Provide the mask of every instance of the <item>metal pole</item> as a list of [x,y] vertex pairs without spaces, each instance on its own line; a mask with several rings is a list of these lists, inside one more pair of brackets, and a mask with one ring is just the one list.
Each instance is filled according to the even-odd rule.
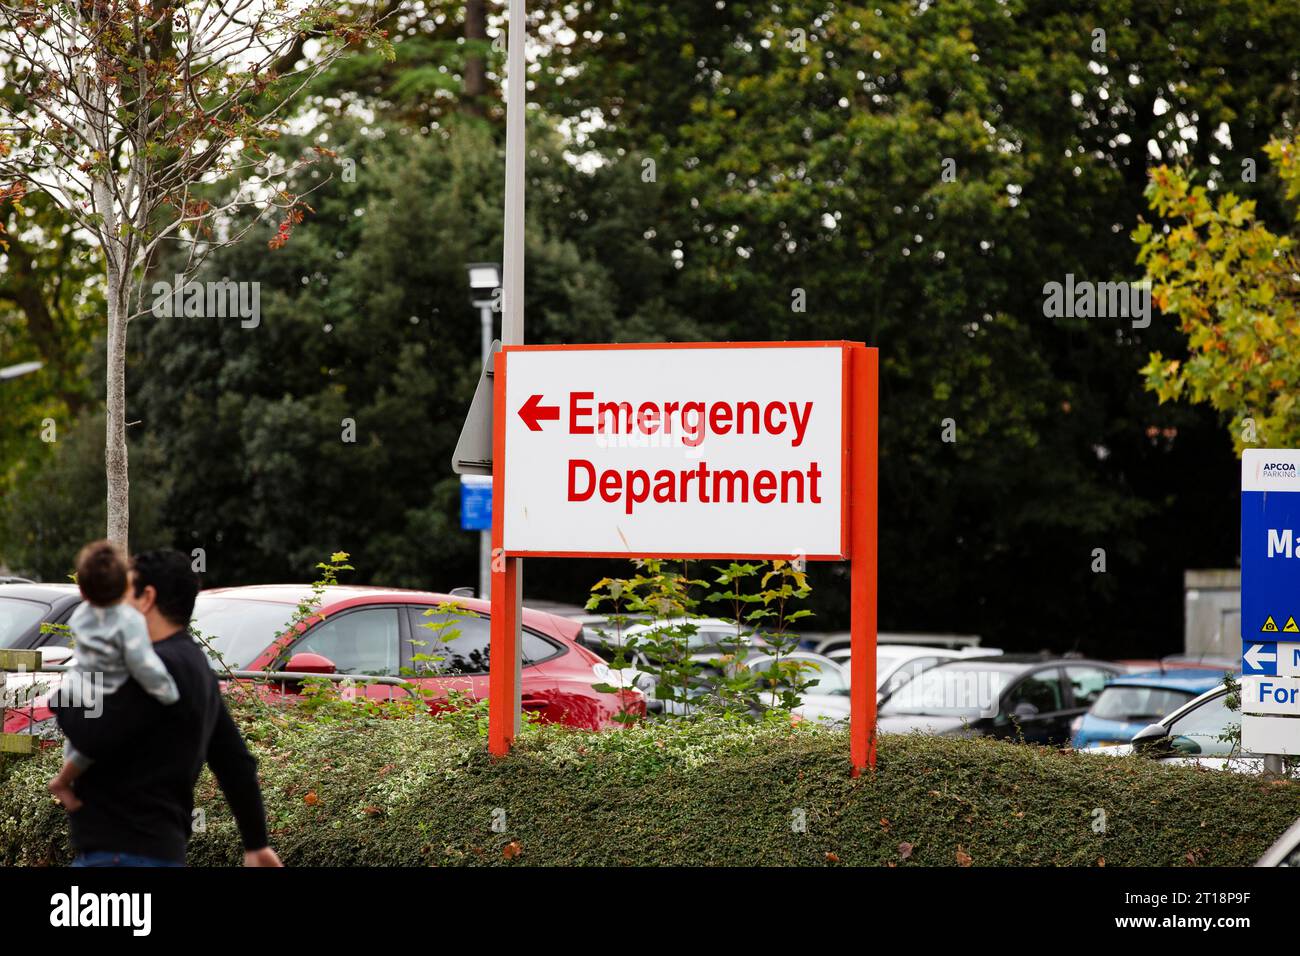
[[[524,187],[526,76],[524,50],[526,38],[526,14],[524,0],[509,0],[506,114],[506,175],[504,221],[502,346],[524,344]],[[498,756],[506,754],[521,725],[522,636],[521,632],[522,562],[496,550],[503,547],[501,516],[504,506],[499,493],[504,483],[494,480],[494,501],[491,615],[489,749]],[[502,361],[495,380],[494,422],[503,422],[510,411],[504,405],[505,388]],[[504,446],[494,452],[494,479],[502,474]]]
[[525,149],[526,72],[525,65],[526,17],[524,0],[509,0],[508,67],[506,77],[509,84],[507,99],[506,182],[505,186],[502,345],[524,345],[524,222],[525,200],[524,193]]
[[[481,600],[490,600],[491,592],[491,561],[492,539],[490,530],[484,530],[479,533],[480,540],[479,571],[479,584],[478,595]],[[480,311],[481,333],[481,354],[484,367],[490,359],[494,328],[492,301],[483,301],[478,303]]]
[[493,339],[494,324],[492,302],[478,302],[480,310],[481,338],[481,353],[482,361],[485,365],[491,355],[491,347]]

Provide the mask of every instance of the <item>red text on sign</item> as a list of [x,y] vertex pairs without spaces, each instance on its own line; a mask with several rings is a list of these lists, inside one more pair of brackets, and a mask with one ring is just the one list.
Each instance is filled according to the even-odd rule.
[[635,431],[645,434],[681,435],[683,444],[692,447],[700,445],[708,435],[748,434],[789,435],[792,448],[800,446],[804,440],[813,406],[813,402],[775,401],[766,402],[748,401],[677,401],[632,403],[627,401],[597,401],[593,392],[570,392],[569,411],[569,433],[574,434],[631,434]]
[[652,501],[656,503],[743,503],[820,504],[822,500],[819,485],[823,472],[815,461],[805,469],[757,470],[752,473],[743,469],[711,469],[705,461],[689,469],[661,469],[652,473],[646,469],[598,470],[590,460],[573,459],[568,462],[568,500],[574,502],[589,501],[598,493],[601,499],[610,503],[622,501],[627,514],[632,514],[636,505]]

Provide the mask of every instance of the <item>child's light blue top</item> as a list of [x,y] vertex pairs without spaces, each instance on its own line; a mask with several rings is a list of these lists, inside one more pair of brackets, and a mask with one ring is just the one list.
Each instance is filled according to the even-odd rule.
[[75,670],[85,676],[102,675],[102,693],[107,694],[117,692],[129,677],[134,677],[146,692],[165,705],[175,704],[179,695],[175,682],[152,647],[144,618],[135,609],[123,603],[101,608],[85,601],[75,610],[68,623],[74,637]]

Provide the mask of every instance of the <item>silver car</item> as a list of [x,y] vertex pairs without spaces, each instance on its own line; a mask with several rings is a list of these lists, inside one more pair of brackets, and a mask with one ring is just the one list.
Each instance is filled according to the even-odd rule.
[[1256,867],[1300,867],[1300,820],[1292,825],[1256,863]]

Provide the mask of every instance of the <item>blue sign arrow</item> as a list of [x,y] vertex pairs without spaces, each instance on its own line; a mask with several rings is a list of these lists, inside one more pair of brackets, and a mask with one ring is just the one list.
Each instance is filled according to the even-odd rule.
[[1243,673],[1250,675],[1260,675],[1277,676],[1277,645],[1272,643],[1246,643],[1243,655]]

